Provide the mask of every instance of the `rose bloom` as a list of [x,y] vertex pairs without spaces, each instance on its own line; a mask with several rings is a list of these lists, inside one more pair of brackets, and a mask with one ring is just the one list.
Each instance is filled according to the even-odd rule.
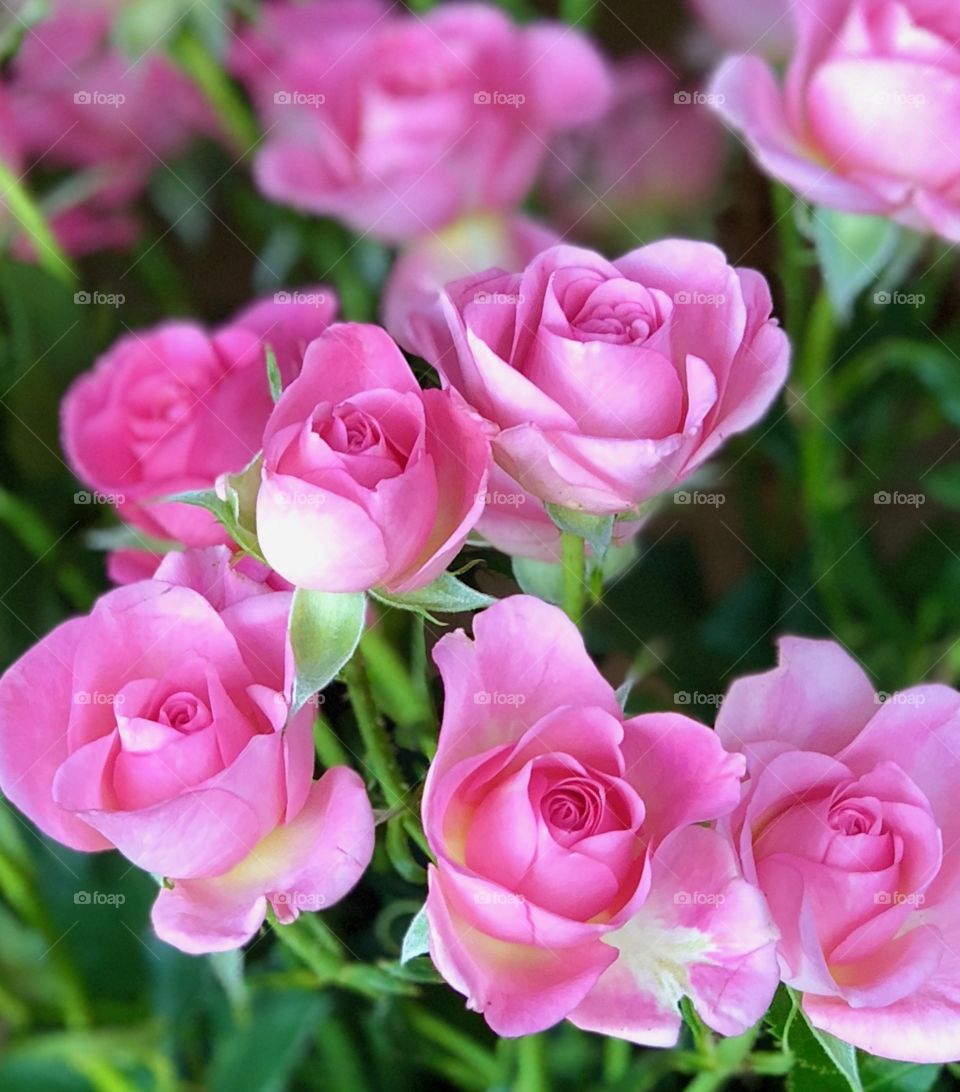
[[276,592],[233,570],[226,546],[169,555],[153,579],[108,592],[87,616],[63,622],[11,667],[0,681],[0,789],[48,836],[76,850],[117,849],[139,867],[168,879],[154,906],[153,921],[159,937],[190,953],[238,948],[258,930],[270,901],[282,922],[336,901],[352,887],[373,855],[373,816],[360,776],[345,767],[333,768],[313,782],[312,706],[291,715],[292,654],[286,632],[291,593]]
[[544,172],[543,191],[553,222],[575,236],[623,238],[626,223],[639,216],[649,217],[679,212],[686,215],[709,199],[719,184],[724,163],[725,133],[709,110],[698,102],[678,100],[682,87],[661,61],[647,55],[634,55],[618,62],[613,70],[614,96],[602,121],[565,134],[556,141]]
[[728,60],[713,80],[713,92],[724,97],[719,109],[748,142],[763,168],[812,202],[855,213],[884,215],[917,230],[934,232],[956,242],[960,237],[960,153],[955,136],[960,120],[960,13],[957,5],[919,0],[854,0],[848,4],[826,0],[808,0],[796,6],[797,44],[782,85],[764,62],[754,55]]
[[876,695],[863,670],[840,646],[830,642],[787,637],[780,642],[780,667],[733,683],[720,711],[716,727],[723,744],[746,755],[749,780],[743,804],[725,824],[747,878],[762,888],[780,932],[779,957],[783,980],[801,992],[803,1008],[814,1025],[872,1054],[915,1062],[946,1062],[960,1057],[960,818],[955,804],[960,764],[960,693],[943,685],[920,686],[892,695]]
[[370,324],[335,325],[308,347],[300,376],[286,388],[270,417],[263,437],[263,471],[256,504],[257,535],[264,558],[280,575],[299,587],[332,592],[361,591],[377,586],[396,593],[418,589],[437,579],[460,549],[483,508],[490,454],[484,425],[452,391],[421,390],[404,356],[384,330]]
[[217,123],[199,91],[161,50],[126,55],[112,42],[112,34],[125,3],[121,0],[53,0],[45,17],[30,27],[11,62],[10,76],[5,84],[24,156],[41,168],[82,172],[72,177],[67,207],[59,198],[52,202],[53,228],[68,252],[76,254],[133,243],[140,226],[129,208],[161,165],[182,153],[198,136],[218,136]]
[[716,0],[690,0],[690,7],[720,46],[727,51],[739,53],[755,53],[775,61],[782,60],[789,55],[793,42],[793,10],[804,6],[809,0]]
[[718,248],[702,243],[668,240],[635,250],[612,263],[591,251],[559,245],[542,253],[518,275],[495,270],[448,284],[443,299],[445,322],[434,319],[431,330],[415,346],[497,431],[492,445],[497,463],[529,492],[545,501],[595,514],[623,513],[672,488],[710,457],[731,434],[744,430],[762,417],[786,379],[789,351],[787,339],[771,315],[771,297],[764,277],[752,270],[731,268]]
[[733,854],[718,832],[696,825],[733,810],[739,799],[743,759],[725,753],[713,731],[681,715],[666,713],[624,718],[612,689],[592,664],[576,628],[561,611],[536,599],[517,595],[475,616],[473,641],[460,630],[439,640],[434,653],[445,689],[443,721],[423,800],[424,828],[437,861],[429,870],[428,918],[431,956],[442,975],[501,1036],[533,1034],[567,1017],[580,1027],[651,1045],[673,1045],[682,1026],[677,1002],[688,995],[708,1025],[725,1034],[737,1034],[757,1021],[771,1000],[777,979],[773,935],[759,891],[739,878]]
[[[355,230],[393,242],[425,235],[473,211],[512,209],[529,193],[546,153],[545,141],[555,133],[598,117],[605,107],[609,84],[601,56],[581,34],[560,24],[538,23],[519,28],[491,5],[450,3],[418,15],[385,9],[372,21],[369,5],[314,3],[316,19],[303,12],[293,16],[287,4],[271,5],[233,47],[230,67],[252,92],[267,134],[254,166],[258,184],[270,198],[310,212],[336,216]],[[299,33],[277,44],[292,19]]]
[[260,301],[211,333],[192,322],[167,322],[151,329],[122,337],[66,394],[62,409],[62,443],[71,467],[82,482],[111,500],[124,520],[152,536],[198,546],[227,541],[225,533],[210,513],[198,507],[177,503],[154,503],[160,496],[211,487],[220,473],[241,471],[260,450],[263,429],[273,407],[266,368],[265,345],[273,348],[283,381],[291,382],[298,372],[306,344],[326,328],[336,311],[336,299],[329,289],[319,287],[286,294],[290,302]]

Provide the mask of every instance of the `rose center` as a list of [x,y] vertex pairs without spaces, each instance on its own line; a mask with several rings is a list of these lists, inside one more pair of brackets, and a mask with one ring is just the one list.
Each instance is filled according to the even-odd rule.
[[208,726],[211,722],[211,715],[208,707],[193,694],[188,692],[178,692],[166,698],[161,705],[157,717],[158,722],[185,734],[198,731]]
[[619,344],[636,344],[645,342],[660,325],[659,317],[630,301],[602,304],[580,319],[576,324],[579,331],[593,340],[601,340]]
[[603,809],[603,794],[596,784],[580,779],[569,779],[554,786],[544,794],[541,803],[541,812],[546,822],[554,829],[565,834],[587,835],[593,832],[600,820]]

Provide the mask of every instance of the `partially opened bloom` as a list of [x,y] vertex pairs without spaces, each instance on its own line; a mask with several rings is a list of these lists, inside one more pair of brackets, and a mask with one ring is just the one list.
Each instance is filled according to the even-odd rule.
[[197,547],[226,541],[225,532],[206,510],[181,503],[155,503],[160,497],[213,486],[220,473],[241,471],[260,450],[263,430],[273,407],[266,365],[266,347],[272,348],[284,383],[297,376],[306,344],[328,327],[336,308],[336,297],[327,289],[318,288],[284,294],[253,304],[228,323],[210,332],[193,322],[171,322],[124,336],[70,387],[62,406],[62,441],[69,463],[80,480],[116,506],[121,518],[151,535]]
[[678,1039],[680,997],[691,997],[706,1022],[724,1034],[736,1034],[754,1023],[767,1008],[777,981],[772,934],[760,894],[739,878],[733,854],[718,833],[697,825],[733,810],[739,798],[743,759],[726,754],[712,730],[681,715],[656,713],[625,719],[612,689],[594,667],[575,627],[562,612],[536,599],[518,596],[500,602],[475,618],[473,641],[461,631],[443,638],[434,649],[445,690],[443,725],[424,793],[423,824],[437,863],[430,868],[428,910],[431,956],[440,971],[500,1035],[529,1035],[566,1018],[581,1027],[653,1045],[670,1045]]
[[[601,55],[574,28],[540,22],[520,28],[489,4],[452,3],[439,6],[422,15],[387,9],[371,19],[371,3],[331,4],[316,0],[300,9],[282,2],[265,8],[258,23],[241,35],[230,56],[233,69],[252,91],[268,134],[255,162],[256,181],[269,197],[311,212],[337,216],[355,230],[393,241],[426,235],[473,211],[513,209],[529,192],[546,153],[546,139],[558,132],[600,115],[609,91]],[[283,26],[297,28],[285,38]]]
[[76,173],[51,204],[52,226],[67,250],[75,254],[132,243],[140,228],[132,207],[153,175],[200,136],[217,136],[218,126],[200,91],[160,49],[132,48],[129,56],[119,49],[113,32],[124,7],[123,0],[53,0],[43,18],[31,25],[13,59],[5,88],[10,100],[17,135],[25,157],[40,170],[66,169]]
[[742,807],[725,823],[747,878],[762,888],[781,935],[778,951],[783,980],[801,992],[803,1008],[813,1024],[873,1054],[916,1062],[950,1061],[960,1056],[960,829],[956,801],[960,761],[960,694],[946,686],[930,685],[878,696],[856,661],[834,642],[785,637],[780,644],[779,668],[734,682],[721,708],[716,729],[725,746],[746,755],[749,780]]
[[757,56],[743,56],[728,60],[713,80],[713,90],[728,121],[743,134],[764,170],[812,202],[856,213],[884,215],[917,230],[934,232],[954,241],[960,239],[960,150],[955,139],[960,117],[960,10],[956,5],[925,0],[807,0],[794,6],[798,40],[783,81]]
[[494,270],[448,284],[443,299],[445,323],[434,318],[429,335],[417,342],[444,379],[496,428],[494,456],[499,465],[530,493],[547,502],[595,514],[621,514],[674,487],[715,452],[728,437],[760,420],[786,380],[789,350],[787,339],[771,315],[771,298],[765,278],[752,270],[732,268],[718,249],[705,243],[668,240],[635,250],[611,263],[593,251],[559,245],[541,253],[520,274]]
[[646,54],[628,56],[613,67],[613,96],[603,119],[559,136],[545,165],[542,189],[554,222],[575,238],[603,237],[622,240],[631,221],[640,216],[649,217],[681,212],[688,216],[709,199],[719,182],[723,167],[726,137],[722,127],[697,93],[687,90],[660,60]]
[[451,391],[421,390],[403,355],[385,331],[369,324],[336,324],[308,347],[300,376],[286,388],[269,419],[263,438],[263,472],[256,503],[257,534],[264,558],[283,577],[299,587],[332,592],[362,591],[377,586],[398,593],[422,588],[440,575],[461,547],[483,508],[490,452],[483,422]]
[[286,631],[291,597],[233,570],[226,546],[168,556],[153,579],[115,590],[100,599],[89,615],[63,622],[10,668],[0,681],[0,789],[46,834],[72,848],[87,851],[116,848],[136,865],[168,880],[154,905],[153,922],[160,937],[189,952],[237,948],[258,930],[270,901],[281,920],[290,921],[302,909],[319,909],[339,899],[358,879],[373,853],[373,817],[360,776],[345,767],[333,768],[313,782],[312,706],[291,712],[292,656]]

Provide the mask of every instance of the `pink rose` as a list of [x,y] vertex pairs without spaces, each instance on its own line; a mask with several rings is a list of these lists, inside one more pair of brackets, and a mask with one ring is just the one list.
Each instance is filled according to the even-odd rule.
[[720,45],[729,52],[758,54],[775,61],[787,58],[792,47],[794,34],[793,28],[794,10],[803,7],[809,0],[754,0],[690,0],[690,6]]
[[546,153],[545,141],[555,133],[600,116],[609,90],[602,58],[588,41],[572,28],[542,22],[519,28],[491,5],[454,3],[437,6],[424,15],[388,11],[371,22],[369,5],[320,5],[315,20],[303,11],[295,19],[300,33],[276,48],[282,36],[274,22],[294,19],[285,3],[272,6],[232,50],[232,68],[251,89],[268,135],[254,165],[258,183],[269,197],[311,212],[338,217],[355,230],[393,241],[425,235],[472,211],[513,209],[530,190]]
[[291,715],[292,655],[286,633],[291,597],[232,570],[227,547],[170,555],[153,578],[102,596],[89,615],[62,623],[11,667],[0,681],[0,782],[4,795],[51,837],[78,851],[116,848],[139,867],[174,881],[159,894],[152,916],[162,939],[190,952],[223,950],[243,944],[260,927],[269,900],[281,920],[290,921],[300,909],[328,906],[352,887],[372,857],[373,815],[360,776],[345,767],[331,769],[313,783],[312,707]]
[[44,170],[63,168],[88,172],[73,179],[76,203],[56,210],[53,226],[69,252],[79,253],[132,241],[139,225],[128,209],[161,165],[182,152],[200,135],[217,136],[217,125],[200,92],[161,51],[124,55],[111,39],[124,4],[121,0],[55,0],[48,15],[30,28],[14,58],[7,87],[19,140],[26,156]]
[[602,235],[622,240],[630,219],[679,211],[688,214],[709,199],[719,184],[724,162],[725,143],[723,130],[709,110],[686,92],[662,62],[648,55],[634,55],[620,61],[614,69],[614,96],[602,121],[565,134],[556,141],[545,168],[543,189],[554,222],[575,236]]
[[577,630],[561,611],[536,599],[519,596],[504,600],[475,617],[472,642],[461,630],[441,639],[433,653],[445,685],[444,715],[436,757],[428,774],[423,803],[424,828],[438,863],[430,868],[427,908],[431,956],[441,973],[500,1036],[538,1032],[565,1018],[584,1028],[652,1045],[672,1045],[680,1031],[679,999],[689,995],[708,1024],[725,1034],[737,1034],[755,1022],[767,1008],[777,982],[773,937],[759,892],[738,877],[734,857],[717,832],[696,825],[731,811],[739,800],[743,760],[725,753],[712,730],[678,714],[648,714],[625,720],[611,687],[593,666]]
[[544,501],[596,514],[623,513],[674,487],[713,454],[729,435],[744,430],[761,418],[785,381],[789,351],[787,339],[771,316],[770,290],[758,272],[730,267],[721,252],[708,244],[669,239],[634,251],[612,263],[590,251],[560,245],[544,252],[517,275],[494,270],[447,285],[443,300],[446,324],[435,322],[425,348],[446,382],[499,430],[493,442],[495,460],[527,490]]
[[451,391],[421,390],[406,360],[390,337],[378,327],[359,324],[335,325],[308,347],[300,376],[286,388],[269,419],[263,438],[264,464],[256,508],[257,535],[265,559],[283,577],[300,587],[333,592],[361,591],[377,586],[399,593],[423,587],[439,576],[461,547],[483,508],[490,448],[483,425]]
[[783,980],[803,993],[802,1006],[813,1024],[875,1055],[917,1062],[950,1061],[960,1056],[960,838],[956,796],[960,765],[960,693],[941,685],[919,686],[890,696],[877,695],[859,665],[834,642],[785,637],[780,643],[780,667],[733,683],[720,711],[716,728],[724,744],[746,754],[749,780],[743,804],[726,824],[746,877],[763,890],[781,935],[778,951]]
[[189,490],[211,488],[220,473],[243,470],[260,449],[263,429],[272,409],[264,346],[273,347],[284,382],[290,382],[298,373],[305,345],[326,328],[335,313],[336,299],[326,288],[277,295],[288,302],[259,302],[210,334],[195,323],[171,322],[121,338],[91,369],[77,380],[65,396],[62,413],[62,442],[73,470],[82,481],[115,504],[122,518],[155,537],[201,546],[225,541],[225,533],[207,511],[187,504],[151,504],[156,498]]
[[746,138],[764,169],[812,202],[851,212],[884,215],[917,230],[935,232],[953,241],[960,240],[960,151],[955,136],[960,120],[960,10],[956,5],[918,0],[808,0],[796,6],[797,44],[782,86],[768,66],[757,56],[734,57],[721,68],[712,84],[723,114]]

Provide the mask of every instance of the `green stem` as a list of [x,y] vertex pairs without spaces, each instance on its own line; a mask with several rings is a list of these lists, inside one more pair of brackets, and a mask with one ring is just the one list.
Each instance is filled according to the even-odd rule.
[[199,88],[219,119],[228,137],[236,146],[238,151],[245,153],[260,141],[260,131],[246,104],[226,75],[198,38],[194,34],[187,32],[178,37],[172,49],[173,57],[177,64]]
[[517,1044],[517,1076],[514,1086],[515,1092],[549,1092],[550,1084],[546,1063],[545,1040],[542,1035],[529,1035],[520,1039]]
[[68,284],[74,283],[76,274],[69,260],[59,246],[39,207],[13,171],[5,164],[0,161],[0,203],[6,204],[13,216],[32,242],[39,264],[58,279]]
[[374,700],[362,656],[358,651],[342,671],[370,768],[381,787],[388,805],[392,807],[403,803],[407,794],[407,789],[397,762],[393,746]]
[[386,638],[378,626],[366,630],[361,639],[361,646],[374,693],[389,717],[397,724],[404,727],[413,727],[430,723],[433,714],[421,690],[413,680],[404,660]]
[[563,589],[562,602],[563,608],[570,618],[579,626],[581,622],[584,610],[585,594],[588,590],[585,579],[586,575],[585,540],[576,534],[564,531],[561,535],[563,578]]
[[808,249],[796,223],[796,207],[799,200],[786,186],[774,183],[771,192],[780,250],[780,275],[783,287],[785,308],[784,319],[786,329],[795,337],[799,336],[807,306]]
[[327,720],[323,717],[318,715],[314,721],[313,730],[313,735],[316,754],[327,769],[337,766],[350,765],[349,756]]
[[598,0],[560,0],[560,17],[562,21],[575,26],[584,31],[590,29],[598,4]]
[[757,1027],[738,1037],[725,1039],[718,1044],[714,1067],[697,1075],[686,1087],[686,1092],[714,1092],[725,1085],[749,1066],[750,1054],[760,1032]]

